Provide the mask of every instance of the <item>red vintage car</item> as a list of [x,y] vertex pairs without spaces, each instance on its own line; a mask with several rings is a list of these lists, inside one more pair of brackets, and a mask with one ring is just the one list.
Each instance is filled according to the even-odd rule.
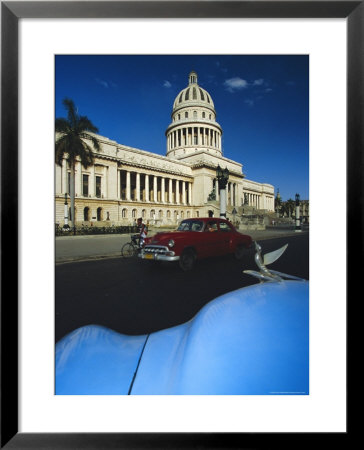
[[183,220],[180,224],[176,231],[158,233],[153,237],[148,239],[145,246],[138,256],[143,259],[158,261],[178,261],[182,270],[186,271],[192,269],[197,259],[221,255],[234,254],[237,259],[243,258],[244,250],[252,246],[252,238],[237,231],[235,227],[227,220],[218,218],[194,218]]

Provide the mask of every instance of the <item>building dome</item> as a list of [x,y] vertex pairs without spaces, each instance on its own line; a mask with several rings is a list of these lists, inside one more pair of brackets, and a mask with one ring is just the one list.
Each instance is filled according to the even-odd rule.
[[180,91],[175,100],[173,106],[173,112],[183,107],[196,105],[197,106],[204,106],[210,109],[212,109],[215,113],[213,100],[208,92],[197,84],[197,76],[196,72],[192,71],[189,75],[189,84],[187,87]]
[[174,102],[171,117],[172,121],[166,130],[167,144],[167,156],[174,159],[181,159],[200,150],[206,151],[217,156],[222,156],[221,141],[222,129],[216,121],[216,113],[213,101],[209,93],[198,85],[197,72],[191,71],[189,75],[188,86],[180,91]]

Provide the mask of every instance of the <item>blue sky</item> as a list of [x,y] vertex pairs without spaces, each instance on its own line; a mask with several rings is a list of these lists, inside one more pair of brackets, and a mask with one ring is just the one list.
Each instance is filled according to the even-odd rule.
[[210,93],[214,102],[218,121],[223,130],[222,144],[224,156],[243,164],[243,171],[248,179],[260,182],[273,184],[279,191],[283,200],[294,199],[296,192],[303,199],[309,199],[309,57],[304,55],[121,55],[57,55],[55,61],[55,117],[67,116],[61,101],[67,96],[74,101],[81,115],[86,115],[98,128],[100,134],[122,144],[162,155],[166,153],[165,131],[171,121],[172,106],[175,98],[181,90],[187,86],[189,72],[194,69],[198,75],[198,84]]

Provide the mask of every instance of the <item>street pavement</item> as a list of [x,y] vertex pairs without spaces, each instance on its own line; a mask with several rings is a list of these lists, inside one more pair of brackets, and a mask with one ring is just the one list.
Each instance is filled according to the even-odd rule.
[[[244,252],[243,258],[238,261],[230,255],[199,260],[193,271],[185,272],[180,269],[177,263],[154,264],[150,261],[142,261],[136,258],[107,257],[91,260],[57,264],[55,272],[55,340],[57,341],[70,332],[82,326],[96,324],[127,335],[141,335],[172,327],[187,322],[206,304],[213,299],[228,292],[259,283],[257,279],[243,272],[247,269],[257,270],[254,248]],[[271,265],[272,269],[309,280],[309,234],[291,232],[289,236],[275,233],[275,239],[267,239],[261,242],[263,254],[274,251],[288,244],[287,249],[281,257]]]
[[[55,242],[55,260],[57,264],[70,262],[108,258],[120,257],[122,245],[130,240],[130,234],[120,235],[109,234],[111,235],[100,235],[66,236],[56,237]],[[240,230],[242,233],[250,235],[253,239],[258,241],[263,240],[283,237],[297,234],[293,226],[287,227],[276,226],[270,227],[265,230]],[[160,230],[150,230],[149,235],[151,236]],[[309,229],[304,227],[301,233],[307,233]]]

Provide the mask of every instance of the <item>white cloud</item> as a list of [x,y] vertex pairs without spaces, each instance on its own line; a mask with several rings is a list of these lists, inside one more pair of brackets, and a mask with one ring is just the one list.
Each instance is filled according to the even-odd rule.
[[165,80],[163,84],[164,87],[169,88],[173,85],[167,80]]
[[225,80],[224,85],[226,89],[230,92],[234,92],[245,88],[248,87],[248,82],[245,80],[239,77],[235,77]]
[[99,84],[105,88],[109,88],[109,83],[107,81],[99,79],[100,78],[96,78],[95,81]]
[[108,81],[97,78],[95,78],[95,81],[100,85],[107,89],[111,87],[112,88],[117,88],[117,84],[112,81]]
[[255,86],[259,86],[263,85],[264,81],[263,79],[256,79],[258,80],[254,80],[253,85]]

